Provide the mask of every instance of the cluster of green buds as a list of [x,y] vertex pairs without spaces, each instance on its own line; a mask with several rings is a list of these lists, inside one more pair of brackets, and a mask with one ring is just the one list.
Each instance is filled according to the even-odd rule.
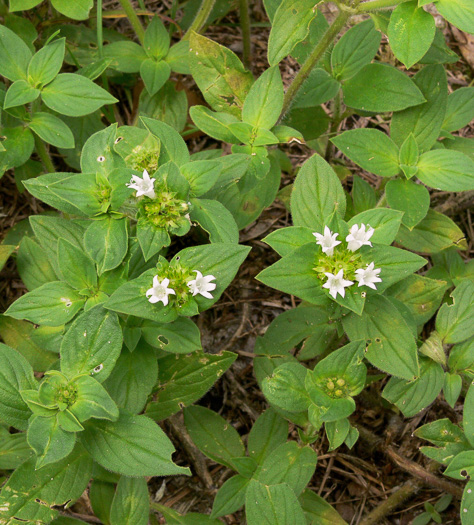
[[383,282],[379,275],[381,269],[374,269],[375,263],[371,262],[365,268],[361,268],[361,256],[357,252],[363,245],[373,246],[370,240],[375,230],[369,226],[354,224],[345,238],[347,245],[334,250],[343,242],[336,239],[339,233],[333,233],[326,225],[323,234],[315,232],[316,242],[320,246],[324,255],[318,258],[317,265],[314,269],[321,281],[325,281],[323,288],[329,289],[329,294],[335,299],[338,294],[345,297],[345,288],[352,286],[356,280],[359,286],[366,286],[376,290],[375,283]]

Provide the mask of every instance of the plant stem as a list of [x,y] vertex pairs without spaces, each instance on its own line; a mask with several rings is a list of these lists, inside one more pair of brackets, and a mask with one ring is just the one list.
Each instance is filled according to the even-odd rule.
[[48,150],[47,149],[45,144],[41,138],[35,134],[34,136],[36,151],[39,156],[44,167],[48,173],[55,173],[55,168]]
[[119,0],[119,1],[133,28],[141,44],[145,43],[144,42],[144,38],[145,32],[143,27],[135,11],[133,6],[129,0]]
[[103,16],[102,9],[102,0],[97,0],[97,42],[99,58],[103,58],[103,33],[102,14]]
[[336,133],[338,129],[341,122],[342,96],[341,90],[339,90],[333,102],[332,121],[330,128],[330,131],[326,148],[326,153],[325,157],[328,162],[333,155],[334,146],[330,140]]
[[191,25],[181,40],[188,40],[193,32],[199,33],[206,23],[209,16],[215,4],[216,0],[203,0],[200,8],[196,16]]
[[250,68],[251,44],[250,35],[251,37],[250,28],[249,3],[248,0],[240,0],[240,23],[242,32],[243,46],[243,60],[244,66],[248,69]]
[[357,9],[359,12],[366,12],[374,10],[392,7],[396,6],[406,0],[371,0],[359,5]]
[[344,11],[340,11],[338,15],[302,66],[289,87],[285,95],[282,113],[283,116],[289,109],[297,93],[313,68],[321,58],[324,53],[342,29],[351,15],[351,13]]
[[386,192],[384,191],[381,196],[379,200],[376,205],[376,208],[385,207],[387,203]]

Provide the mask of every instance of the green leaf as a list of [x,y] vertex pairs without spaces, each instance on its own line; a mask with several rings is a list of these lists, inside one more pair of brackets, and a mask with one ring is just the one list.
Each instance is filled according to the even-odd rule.
[[276,413],[273,409],[269,408],[258,417],[253,426],[248,436],[248,446],[249,456],[255,459],[260,464],[269,457],[271,457],[274,450],[286,442],[288,435],[288,422]]
[[376,30],[373,21],[369,19],[357,24],[346,32],[335,45],[331,55],[331,67],[333,77],[338,80],[345,81],[354,76],[362,68],[371,62],[379,49],[381,38],[380,32]]
[[183,317],[177,319],[171,323],[161,325],[151,321],[144,321],[141,326],[141,332],[146,342],[154,347],[167,352],[179,354],[186,354],[200,350],[202,350],[200,339],[200,331],[194,322],[187,318]]
[[39,90],[34,88],[28,84],[25,80],[20,79],[15,81],[8,89],[6,93],[4,102],[3,107],[5,110],[11,108],[23,105],[32,102],[38,98],[40,94]]
[[436,0],[435,5],[440,14],[452,24],[460,29],[469,33],[474,34],[474,7],[470,1],[471,0]]
[[139,219],[137,226],[137,236],[145,261],[147,261],[165,247],[170,245],[171,241],[171,237],[170,236],[165,228],[157,228],[144,219]]
[[456,403],[461,393],[462,389],[462,378],[460,375],[452,373],[446,373],[444,379],[443,392],[446,402],[454,409]]
[[17,268],[22,280],[29,291],[49,282],[59,279],[49,259],[51,252],[46,252],[39,244],[29,237],[25,236],[22,240],[17,255]]
[[468,125],[474,117],[474,87],[464,87],[456,90],[448,96],[446,114],[442,125],[442,129],[451,132],[456,131]]
[[353,210],[355,214],[374,208],[377,201],[375,191],[373,187],[367,182],[362,178],[354,174],[353,177],[352,196],[353,202]]
[[230,478],[221,486],[216,495],[214,501],[211,516],[214,517],[219,517],[234,513],[244,505],[246,490],[249,483],[249,479],[239,474]]
[[318,248],[315,242],[314,244],[306,244],[298,248],[258,274],[256,278],[268,286],[296,296],[312,304],[326,304],[327,300],[326,295],[322,288],[322,283],[318,278],[314,268],[318,254]]
[[255,480],[251,480],[247,489],[245,505],[248,525],[287,525],[291,523],[293,525],[306,525],[306,520],[302,509],[292,489],[285,483],[275,485],[267,486]]
[[447,469],[445,470],[443,474],[459,480],[469,479],[474,472],[474,450],[470,450],[461,452],[454,457],[449,464]]
[[208,160],[198,160],[182,165],[180,169],[182,174],[190,184],[191,192],[194,196],[199,197],[211,189],[217,182],[221,173],[222,167],[221,163],[217,160],[216,161]]
[[29,424],[27,438],[29,444],[37,454],[36,468],[38,469],[48,464],[61,460],[71,453],[75,445],[76,437],[74,433],[64,431],[59,425],[56,416],[48,417],[33,416]]
[[108,470],[127,476],[138,477],[144,476],[189,475],[189,469],[177,466],[171,461],[171,456],[175,450],[171,442],[158,425],[148,418],[142,415],[133,415],[125,411],[121,411],[119,418],[116,422],[106,421],[95,421],[93,425],[88,425],[81,435],[82,442],[95,461]]
[[190,214],[191,221],[196,221],[204,230],[208,232],[211,243],[221,242],[224,243],[238,243],[239,237],[238,228],[232,215],[220,202],[214,200],[200,199],[191,199],[192,208]]
[[206,408],[199,406],[192,406],[184,409],[184,421],[188,432],[195,445],[207,456],[214,461],[232,469],[232,459],[245,456],[245,451],[244,446],[239,435],[233,426],[216,413]]
[[397,299],[410,309],[414,321],[416,325],[421,325],[427,322],[436,312],[440,305],[447,287],[446,282],[427,278],[420,275],[415,274],[409,276],[391,287],[388,293]]
[[159,389],[156,395],[156,400],[148,404],[146,414],[159,422],[176,413],[184,407],[192,404],[202,397],[233,363],[237,357],[235,353],[227,352],[220,354],[206,354],[202,352],[196,352],[189,355],[169,355],[159,360]]
[[155,15],[152,19],[145,31],[144,44],[143,46],[148,56],[159,60],[167,54],[170,46],[170,36],[159,16]]
[[394,241],[399,229],[402,220],[403,214],[399,211],[386,208],[374,208],[376,209],[366,210],[355,216],[347,223],[349,227],[354,225],[365,224],[373,228],[374,232],[371,238],[371,242],[378,244],[389,245]]
[[43,0],[9,0],[9,11],[12,12],[19,11],[28,10],[34,7],[39,4]]
[[324,499],[311,490],[307,488],[299,498],[302,507],[309,521],[309,525],[347,525],[347,523],[331,505]]
[[418,7],[418,0],[413,0],[401,4],[397,6],[391,15],[387,33],[391,48],[397,58],[409,69],[423,57],[429,49],[434,38],[436,26],[433,16],[421,7]]
[[415,436],[429,441],[440,448],[430,447],[421,447],[422,453],[440,463],[446,464],[456,455],[463,451],[471,450],[471,445],[467,440],[464,433],[460,427],[454,424],[448,419],[440,419],[424,425],[415,430]]
[[17,521],[33,522],[38,521],[48,523],[59,514],[53,507],[69,504],[79,499],[89,482],[92,472],[92,459],[82,447],[76,447],[72,454],[64,459],[39,469],[35,468],[36,457],[32,457],[18,468],[12,475],[4,486],[0,495],[0,507],[8,509],[3,514],[2,518],[13,518]]
[[440,309],[436,319],[436,329],[441,336],[444,343],[450,344],[459,343],[468,339],[474,334],[474,283],[469,280],[463,280],[455,289],[451,294],[452,300],[452,304],[444,304]]
[[91,418],[111,420],[116,421],[119,416],[119,411],[115,403],[101,384],[95,378],[84,375],[72,381],[77,393],[77,399],[69,408],[70,411],[81,423]]
[[458,226],[448,217],[443,214],[430,209],[423,220],[418,223],[411,231],[402,226],[399,231],[397,238],[397,242],[403,246],[411,250],[423,253],[437,253],[454,245],[459,249],[464,249],[466,245],[465,236]]
[[405,417],[412,417],[422,410],[426,408],[436,399],[442,388],[444,380],[444,374],[442,366],[427,358],[420,358],[420,376],[414,381],[400,379],[393,377],[388,382],[383,391],[383,398],[396,405],[401,411]]
[[463,422],[464,432],[466,437],[472,446],[474,446],[474,389],[471,384],[469,388],[464,402],[463,417]]
[[22,296],[9,307],[5,314],[17,319],[26,319],[36,324],[48,326],[61,326],[72,320],[76,314],[82,307],[86,299],[81,296],[71,287],[66,283],[57,281],[48,283]]
[[116,268],[123,260],[127,252],[128,246],[127,220],[125,218],[121,219],[115,219],[111,217],[106,217],[104,219],[93,221],[86,231],[84,237],[84,244],[87,252],[93,260],[97,263],[99,276],[106,271]]
[[343,418],[335,421],[329,421],[325,423],[325,429],[326,435],[328,439],[331,451],[336,449],[343,444],[347,437],[349,433],[351,427],[348,418]]
[[401,146],[408,136],[413,133],[421,152],[429,150],[436,141],[440,133],[446,109],[448,94],[446,73],[442,65],[430,65],[423,68],[413,77],[413,81],[425,98],[426,102],[399,112],[394,113],[390,126],[391,136],[397,145]]
[[0,151],[0,178],[5,171],[15,167],[18,167],[27,162],[34,149],[34,137],[31,131],[25,127],[20,126],[13,128],[0,128],[1,135],[5,137],[1,143],[5,151]]
[[7,431],[5,434],[0,435],[0,468],[3,470],[13,470],[17,468],[31,456],[33,452],[26,441],[26,434],[24,433],[9,434]]
[[151,133],[161,141],[162,149],[160,156],[160,164],[164,164],[169,161],[173,162],[179,167],[189,162],[190,157],[187,145],[179,133],[170,126],[161,121],[144,117],[141,117],[141,121]]
[[425,184],[433,188],[445,191],[465,191],[474,189],[474,161],[464,154],[460,152],[440,149],[435,149],[422,154],[418,162],[418,166],[417,177]]
[[10,29],[0,24],[0,74],[13,82],[21,79],[26,80],[28,64],[32,56],[32,54],[26,43]]
[[295,227],[291,227],[281,228],[274,231],[262,240],[273,248],[281,257],[288,255],[296,249],[305,244],[311,243],[315,243],[315,238],[310,228],[293,226]]
[[283,105],[284,91],[280,71],[277,65],[265,71],[252,86],[244,102],[242,113],[242,120],[256,128],[261,128],[270,129],[275,125],[279,118]]
[[277,65],[280,61],[291,53],[297,44],[303,40],[308,33],[310,23],[316,16],[316,12],[313,0],[283,0],[276,11],[272,22],[272,26],[268,43],[268,61],[271,66]]
[[305,388],[305,378],[308,370],[301,364],[297,362],[288,362],[277,367],[270,376],[266,377],[262,382],[262,391],[270,403],[280,409],[290,412],[302,412],[307,410],[310,404],[310,400]]
[[158,62],[151,58],[147,58],[140,64],[140,75],[144,82],[148,93],[152,96],[156,94],[164,85],[169,78],[171,71],[170,66],[163,60]]
[[395,68],[386,64],[378,63],[373,63],[365,66],[353,77],[346,82],[343,87],[344,101],[347,106],[360,110],[380,113],[391,111],[399,111],[411,106],[415,106],[424,102],[425,99],[421,92],[410,78]]
[[33,115],[33,117],[28,127],[37,134],[42,140],[59,148],[71,149],[75,147],[74,137],[72,132],[68,126],[59,118],[49,113],[42,112],[38,112]]
[[392,246],[376,245],[362,252],[362,261],[369,264],[373,261],[376,263],[376,267],[381,267],[380,277],[383,281],[377,284],[377,289],[379,292],[383,291],[393,284],[407,277],[427,264],[427,261],[422,257],[404,250]]
[[233,135],[228,126],[230,124],[238,122],[237,118],[227,113],[221,112],[215,112],[204,106],[197,105],[190,107],[190,115],[195,125],[206,134],[217,140],[219,140],[233,144],[238,144],[241,142]]
[[51,0],[53,7],[62,14],[66,16],[75,20],[84,20],[89,17],[89,13],[93,6],[93,0],[77,0],[73,2],[69,0]]
[[61,344],[61,371],[70,377],[83,374],[92,374],[97,381],[102,382],[110,375],[120,354],[122,343],[122,333],[117,315],[98,306],[97,306],[77,318],[66,333]]
[[330,100],[336,96],[341,87],[340,83],[336,80],[328,73],[324,69],[316,67],[310,73],[308,77],[296,94],[294,102],[289,112],[289,118],[298,114],[293,109],[306,108],[313,108]]
[[42,93],[43,102],[51,109],[61,114],[76,117],[83,116],[94,112],[105,104],[111,104],[119,101],[118,100],[96,84],[84,76],[70,73],[61,73],[49,84],[43,88]]
[[116,492],[113,499],[110,511],[110,522],[119,525],[126,525],[130,524],[139,525],[147,525],[150,509],[147,481],[143,478],[130,478],[122,476],[119,481]]
[[196,33],[192,33],[190,39],[190,69],[195,81],[209,105],[216,111],[222,111],[240,118],[244,100],[253,82],[252,74],[245,69],[239,59],[231,50]]
[[60,238],[58,242],[58,253],[61,255],[58,257],[59,267],[64,280],[74,288],[78,290],[95,288],[97,285],[97,277],[94,263],[84,252],[68,241]]
[[[343,326],[349,338],[353,341],[365,339],[367,347],[365,357],[369,362],[381,370],[397,377],[411,381],[419,375],[419,370],[416,343],[411,331],[400,313],[384,296],[374,295],[367,298],[362,316],[358,316],[352,313],[343,320]],[[398,334],[396,339],[392,338],[394,333]]]
[[281,445],[272,452],[271,456],[266,458],[257,472],[254,478],[265,485],[276,485],[280,483],[286,483],[291,487],[297,496],[299,496],[311,479],[316,468],[317,460],[317,454],[308,446],[300,447],[294,440]]
[[318,155],[315,155],[304,163],[297,176],[291,196],[291,211],[294,225],[308,227],[317,232],[322,232],[328,219],[335,211],[344,217],[346,206],[346,199],[339,179],[327,162]]
[[405,175],[408,179],[416,173],[417,169],[417,164],[419,156],[419,148],[413,133],[410,133],[408,137],[404,141],[400,148],[399,157],[400,164],[403,171]]
[[0,334],[4,342],[8,345],[15,348],[18,353],[25,357],[35,371],[40,372],[44,372],[49,369],[54,362],[58,360],[58,355],[49,348],[45,349],[43,344],[40,347],[37,336],[39,329],[29,322],[16,320],[2,315],[0,318]]
[[461,511],[460,514],[462,525],[469,525],[469,522],[472,521],[472,516],[474,512],[474,496],[473,498],[474,490],[474,482],[468,481],[464,489],[462,498],[460,506]]
[[425,218],[428,212],[430,204],[430,196],[428,191],[423,185],[407,180],[399,179],[389,180],[385,188],[387,202],[391,208],[403,212],[402,224],[411,230]]
[[17,246],[11,245],[0,245],[0,271],[2,270],[9,258],[15,250]]
[[31,412],[30,410],[20,395],[20,390],[37,389],[37,383],[33,375],[33,369],[26,359],[21,355],[10,347],[0,343],[0,417],[8,426],[12,426],[20,430],[26,430]]
[[50,43],[38,51],[31,59],[28,66],[28,81],[34,88],[40,88],[49,83],[57,76],[62,67],[65,53],[65,38],[60,38]]
[[391,177],[396,175],[400,172],[399,161],[399,150],[395,143],[384,133],[375,129],[355,129],[344,132],[331,140],[345,155],[364,169],[375,174],[385,177]]
[[153,388],[157,382],[158,369],[155,349],[140,341],[132,353],[127,348],[123,348],[110,376],[104,385],[111,396],[119,407],[136,414],[142,411]]
[[125,73],[139,73],[142,62],[147,59],[147,55],[143,47],[134,42],[124,40],[120,40],[104,46],[104,57],[111,60],[110,67],[118,71]]

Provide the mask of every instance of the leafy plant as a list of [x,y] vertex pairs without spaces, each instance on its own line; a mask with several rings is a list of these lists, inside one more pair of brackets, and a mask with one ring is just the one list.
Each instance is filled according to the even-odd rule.
[[[359,396],[376,400],[387,415],[410,418],[427,409],[441,394],[449,407],[463,410],[462,422],[430,418],[414,434],[433,445],[419,448],[433,463],[430,470],[403,465],[414,475],[459,497],[459,487],[433,473],[435,465],[444,465],[446,477],[467,481],[461,503],[461,523],[473,523],[472,476],[474,437],[474,291],[473,264],[464,260],[469,245],[462,229],[432,198],[434,192],[474,191],[473,139],[458,133],[474,119],[474,86],[450,87],[446,70],[458,60],[424,1],[370,0],[337,1],[334,17],[312,0],[263,0],[270,27],[267,50],[268,69],[252,63],[249,1],[238,4],[243,44],[242,61],[233,50],[203,35],[207,26],[234,10],[226,0],[172,2],[171,8],[120,0],[120,11],[105,10],[102,1],[0,0],[0,175],[13,170],[17,189],[44,203],[39,213],[13,227],[0,246],[0,270],[12,256],[27,291],[9,305],[0,322],[0,454],[0,523],[83,523],[65,512],[87,489],[93,512],[103,524],[154,523],[157,511],[171,524],[216,524],[233,513],[250,525],[344,524],[344,518],[311,485],[318,461],[315,443],[331,452],[345,445],[351,450],[360,439],[380,442],[355,418]],[[290,213],[292,225],[272,231],[262,240],[281,257],[258,273],[256,280],[299,300],[273,320],[255,343],[253,366],[257,382],[269,407],[242,429],[199,402],[238,358],[233,351],[203,348],[200,328],[224,293],[237,295],[239,287],[228,288],[251,250],[238,237],[278,197]],[[184,515],[150,498],[147,477],[191,476],[187,455],[201,476],[201,453],[231,473],[217,491],[210,515],[191,512]],[[461,30],[474,33],[474,13],[468,0],[435,0],[440,16]],[[452,499],[446,494],[415,518],[414,523],[440,522]],[[172,427],[186,445],[186,456],[178,455],[167,431]],[[106,20],[125,17],[135,33],[131,36]],[[391,503],[367,514],[367,523],[392,511]],[[306,157],[295,169],[290,159],[293,145]],[[288,56],[299,72],[288,75]]]

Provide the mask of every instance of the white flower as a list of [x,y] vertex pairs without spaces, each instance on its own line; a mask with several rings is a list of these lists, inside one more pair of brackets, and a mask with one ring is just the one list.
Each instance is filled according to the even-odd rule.
[[331,296],[335,299],[338,293],[343,297],[345,296],[345,287],[348,287],[355,283],[351,281],[343,279],[343,268],[335,275],[331,273],[325,272],[325,274],[328,280],[322,287],[328,289]]
[[334,247],[342,243],[341,241],[337,241],[338,233],[333,234],[327,226],[325,225],[324,234],[317,233],[313,233],[317,240],[316,243],[320,245],[322,249],[323,253],[325,253],[329,256],[332,256],[334,252]]
[[382,279],[378,275],[382,269],[374,269],[374,261],[373,263],[368,264],[366,269],[358,269],[355,271],[356,275],[356,279],[359,283],[358,287],[363,286],[367,286],[375,290],[377,289],[374,283],[382,282]]
[[216,284],[209,281],[215,280],[215,277],[212,275],[203,276],[200,271],[195,270],[196,275],[196,279],[192,280],[187,283],[190,290],[194,296],[200,294],[206,298],[212,299],[214,298],[210,292],[216,289]]
[[359,249],[361,246],[366,245],[372,246],[372,244],[369,240],[373,235],[375,230],[369,226],[366,232],[366,225],[362,223],[360,227],[356,224],[350,228],[350,234],[345,238],[348,243],[348,249],[353,252]]
[[166,306],[168,303],[168,294],[176,295],[174,290],[168,287],[170,281],[168,278],[164,278],[160,283],[158,276],[154,276],[153,281],[153,286],[146,291],[146,296],[149,297],[149,302],[154,304],[160,301]]
[[129,188],[137,190],[136,198],[144,195],[152,199],[154,199],[156,196],[154,189],[154,183],[156,179],[149,176],[147,170],[143,170],[143,179],[135,175],[132,175],[132,180],[131,178],[130,183],[126,184]]

